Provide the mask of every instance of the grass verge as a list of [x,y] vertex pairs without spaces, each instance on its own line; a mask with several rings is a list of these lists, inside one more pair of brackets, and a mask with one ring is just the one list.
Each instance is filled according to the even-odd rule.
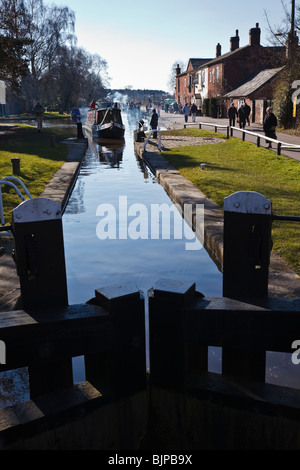
[[[224,198],[237,191],[257,191],[272,201],[272,212],[277,215],[285,215],[300,216],[300,162],[282,155],[278,156],[275,152],[262,148],[258,148],[255,144],[234,138],[230,138],[222,143],[172,148],[170,151],[162,152],[163,156],[188,179],[192,181],[205,195],[223,207]],[[273,243],[273,250],[285,259],[300,276],[300,222],[274,221],[272,233]],[[170,135],[183,135],[221,137],[220,135],[210,131],[194,129],[184,129],[175,131],[166,131]],[[205,171],[201,170],[200,163],[206,163]]]
[[[24,183],[33,197],[38,197],[43,191],[45,186],[66,160],[68,150],[66,145],[61,142],[64,139],[76,134],[75,126],[73,127],[62,128],[61,130],[46,128],[39,134],[34,126],[16,124],[11,127],[3,127],[5,134],[0,134],[0,178],[12,175],[12,158],[20,158],[20,166],[21,172],[19,176],[17,175]],[[11,223],[11,211],[21,202],[14,190],[7,185],[2,185],[2,190],[5,224]],[[50,136],[55,135],[56,145],[52,147]],[[25,192],[17,185],[23,194]]]

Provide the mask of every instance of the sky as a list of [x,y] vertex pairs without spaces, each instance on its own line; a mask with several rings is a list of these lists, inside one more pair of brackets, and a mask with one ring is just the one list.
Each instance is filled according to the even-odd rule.
[[216,46],[219,42],[222,47],[222,54],[229,52],[230,38],[239,31],[240,47],[249,44],[249,30],[258,23],[261,30],[261,45],[269,45],[268,19],[272,26],[280,25],[284,14],[282,1],[290,12],[291,6],[290,0],[251,0],[246,1],[236,0],[154,0],[150,1],[138,0],[55,0],[43,3],[67,6],[76,13],[75,34],[77,38],[77,47],[81,47],[90,53],[96,53],[108,63],[109,87],[113,89],[124,88],[130,86],[134,89],[150,89],[170,91],[168,84],[173,64],[179,61],[187,64],[189,58],[214,58],[216,54]]

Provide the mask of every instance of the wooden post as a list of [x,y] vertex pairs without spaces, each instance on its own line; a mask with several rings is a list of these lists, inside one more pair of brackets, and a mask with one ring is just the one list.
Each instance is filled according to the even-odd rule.
[[83,139],[84,137],[84,135],[82,131],[82,124],[83,123],[79,122],[77,124],[77,139]]
[[195,284],[180,282],[169,280],[159,280],[149,292],[149,320],[150,342],[150,376],[151,384],[164,388],[175,390],[183,390],[189,379],[193,376],[207,370],[207,364],[208,350],[207,346],[202,346],[193,344],[189,344],[188,339],[185,334],[187,327],[184,309],[195,297]]
[[277,155],[280,155],[281,153],[281,142],[278,142],[277,147]]
[[13,219],[12,223],[15,242],[15,256],[20,283],[22,300],[24,310],[35,308],[44,309],[51,306],[64,306],[68,305],[63,236],[61,208],[60,204],[52,200],[43,198],[25,200],[12,211]]
[[12,170],[14,175],[20,175],[20,158],[12,158],[11,160],[12,166]]
[[271,236],[272,218],[271,212],[272,206],[272,202],[260,194],[255,192],[246,192],[240,191],[224,199],[224,245],[223,268],[223,293],[224,297],[238,298],[252,298],[267,297],[268,293],[268,279],[270,256],[272,244]]
[[257,147],[260,147],[260,136],[257,136]]
[[86,380],[97,385],[101,393],[109,392],[110,396],[114,395],[123,397],[146,387],[146,360],[145,337],[145,324],[144,301],[141,297],[140,293],[134,285],[128,284],[110,286],[96,290],[94,302],[102,307],[108,312],[111,319],[111,323],[112,335],[114,339],[112,347],[110,351],[85,355]]

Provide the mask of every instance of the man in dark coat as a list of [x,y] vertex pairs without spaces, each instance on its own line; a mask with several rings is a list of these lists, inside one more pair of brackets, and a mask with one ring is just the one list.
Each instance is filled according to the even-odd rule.
[[246,120],[248,123],[248,125],[250,125],[250,121],[249,117],[251,112],[251,109],[249,105],[245,102],[244,106],[243,110],[244,108],[245,117],[246,115]]
[[239,127],[244,129],[246,124],[246,115],[244,111],[244,105],[241,105],[241,106],[238,111]]
[[228,111],[229,125],[234,127],[235,125],[235,119],[238,114],[237,111],[236,106],[235,108],[234,104],[233,102]]
[[[155,129],[157,129],[158,125],[158,115],[155,108],[152,111],[152,115],[150,123],[150,126],[152,130]],[[157,139],[157,132],[154,132],[153,134],[153,138]]]
[[[277,140],[276,132],[277,120],[276,116],[273,114],[272,109],[271,107],[268,107],[266,111],[266,115],[264,119],[263,127],[265,134],[265,136]],[[271,142],[270,141],[267,148],[272,148]]]

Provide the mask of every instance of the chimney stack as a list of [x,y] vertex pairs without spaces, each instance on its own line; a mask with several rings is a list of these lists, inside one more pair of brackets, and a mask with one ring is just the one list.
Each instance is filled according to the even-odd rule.
[[259,23],[256,23],[256,27],[249,30],[249,44],[253,46],[259,46],[260,44],[260,37],[261,31],[259,27]]
[[230,52],[232,52],[237,49],[239,48],[239,41],[238,30],[236,30],[236,36],[230,38]]
[[216,57],[222,56],[221,55],[221,46],[219,42],[216,47]]
[[181,69],[179,65],[180,64],[177,64],[176,71],[176,76],[180,74],[181,73]]

